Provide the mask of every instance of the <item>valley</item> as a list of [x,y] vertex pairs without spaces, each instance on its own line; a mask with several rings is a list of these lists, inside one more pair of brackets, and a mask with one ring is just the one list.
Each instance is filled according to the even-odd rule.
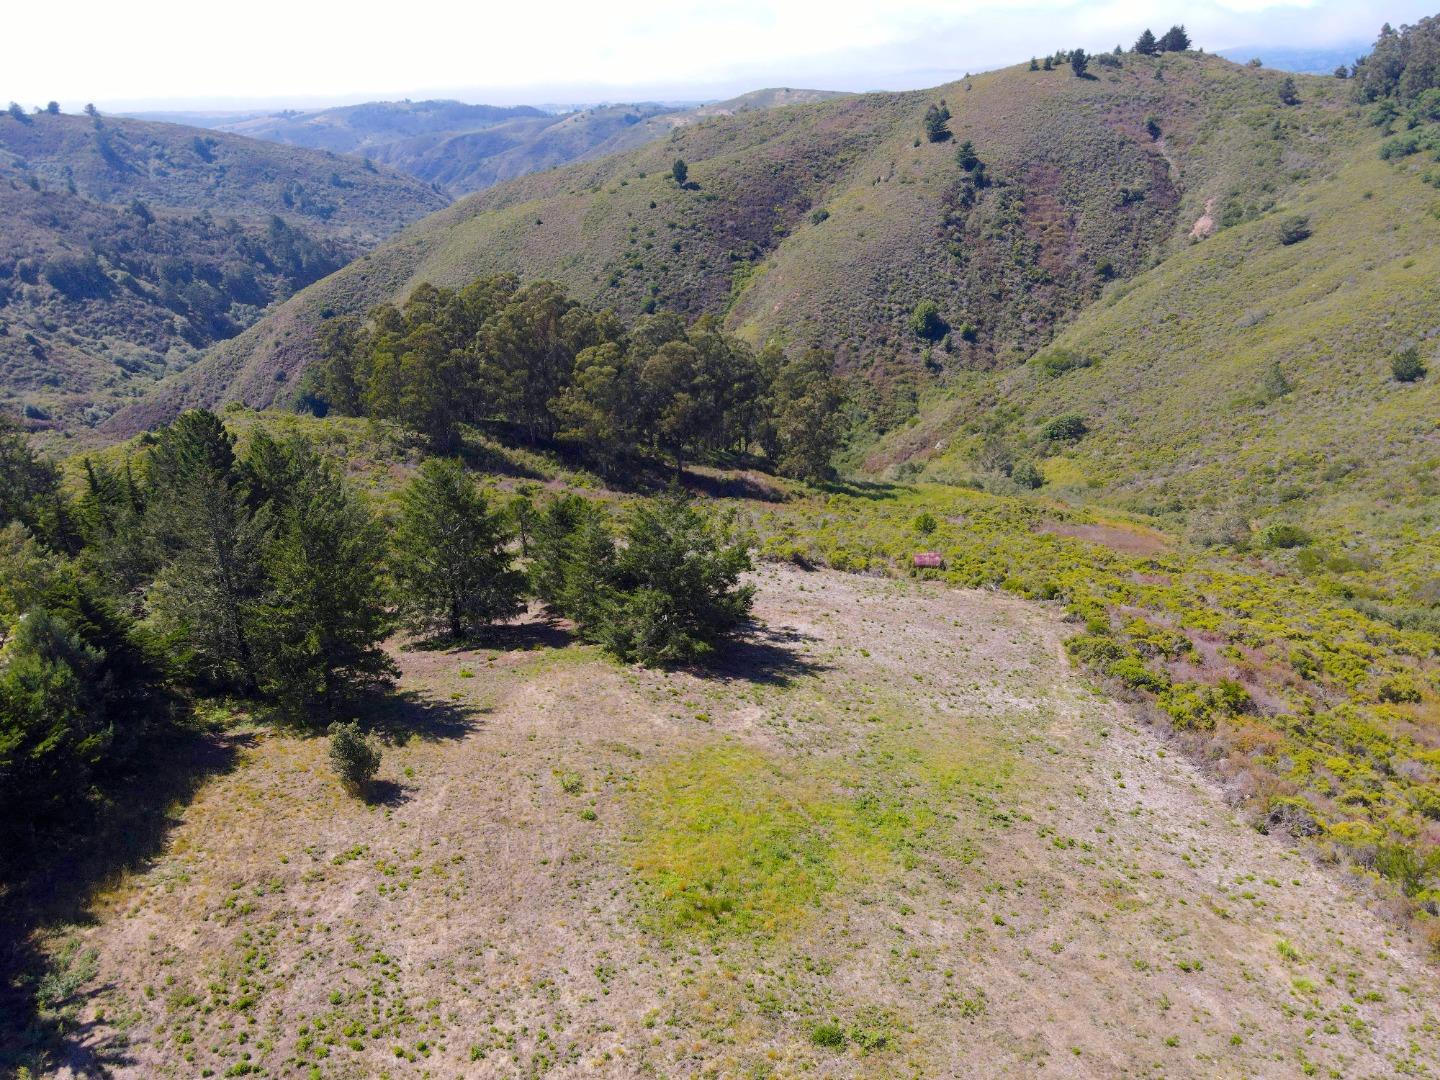
[[[387,26],[365,77],[345,48],[314,54],[336,87],[319,97],[289,71],[294,100],[353,101],[351,78],[396,100],[275,111],[279,82],[230,100],[212,86],[147,119],[16,103],[0,116],[0,1075],[11,1077],[579,1078],[1420,1077],[1440,1075],[1440,138],[1440,15],[1383,27],[1363,56],[1328,69],[1356,16],[1331,0],[1304,9],[1211,10],[1191,28],[1124,29],[1124,46],[1026,54],[1040,37],[1112,38],[1114,10],[1039,0],[1033,9],[968,17],[876,12],[906,48],[827,53],[855,29],[843,18],[807,28],[788,68],[764,63],[788,11],[578,15],[512,41],[455,14],[505,101],[594,101],[580,108],[475,105],[405,89],[407,21]],[[965,73],[966,41],[1019,28],[996,67]],[[682,66],[688,86],[770,86],[737,96],[655,93]],[[779,88],[828,56],[841,91]],[[322,36],[359,44],[381,33],[361,19]],[[756,53],[742,64],[717,44],[740,26]]]

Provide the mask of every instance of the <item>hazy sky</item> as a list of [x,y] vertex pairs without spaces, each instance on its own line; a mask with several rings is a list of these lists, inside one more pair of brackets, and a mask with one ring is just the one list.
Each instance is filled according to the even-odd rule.
[[181,0],[73,0],[56,7],[29,0],[11,5],[4,18],[5,56],[0,68],[0,98],[30,105],[57,98],[69,110],[91,100],[104,108],[312,105],[381,98],[444,96],[498,103],[718,97],[762,86],[800,86],[850,90],[916,88],[1065,47],[1105,48],[1131,43],[1140,29],[1183,21],[1206,50],[1265,45],[1325,46],[1372,40],[1382,22],[1406,23],[1440,8],[1440,0],[1206,0],[1188,3],[1122,0],[799,0],[793,2],[653,0],[532,0],[528,3],[452,2],[254,0],[230,5]]

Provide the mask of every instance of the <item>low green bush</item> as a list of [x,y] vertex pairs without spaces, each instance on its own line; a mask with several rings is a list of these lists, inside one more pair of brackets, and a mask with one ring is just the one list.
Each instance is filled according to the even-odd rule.
[[356,721],[333,723],[329,730],[330,740],[328,754],[332,768],[347,791],[357,795],[363,794],[377,773],[381,762],[380,751],[374,740],[364,734]]

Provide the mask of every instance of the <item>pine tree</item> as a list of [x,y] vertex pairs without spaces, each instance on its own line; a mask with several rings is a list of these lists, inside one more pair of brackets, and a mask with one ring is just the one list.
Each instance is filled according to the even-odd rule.
[[682,188],[686,186],[688,179],[688,166],[684,160],[680,158],[676,158],[672,164],[671,169],[671,175],[677,185]]
[[529,567],[530,590],[555,614],[573,620],[583,633],[603,621],[603,612],[611,605],[616,549],[604,512],[596,505],[574,494],[552,500],[536,518],[531,544],[532,557]]
[[943,100],[938,103],[931,103],[927,108],[924,118],[924,126],[926,137],[929,142],[940,142],[950,138],[950,133],[947,126],[951,117],[951,113],[946,102]]
[[1084,50],[1078,48],[1070,54],[1069,61],[1075,76],[1081,78],[1085,78],[1089,62],[1089,57]]
[[392,569],[397,585],[397,599],[412,628],[422,632],[443,628],[453,639],[522,611],[522,578],[514,569],[506,547],[509,537],[500,512],[490,510],[485,498],[457,460],[428,460],[401,495],[401,512],[393,539],[394,555]]
[[296,713],[311,707],[333,712],[345,695],[385,682],[393,675],[394,665],[380,646],[391,626],[383,601],[382,555],[385,540],[377,523],[330,465],[308,451],[296,465],[297,485],[276,517],[274,537],[265,560],[270,589],[258,619],[264,657],[262,687]]
[[1288,75],[1282,80],[1278,90],[1278,97],[1283,105],[1292,106],[1299,104],[1300,99],[1298,94],[1297,85],[1293,77]]
[[233,439],[213,413],[201,410],[184,413],[162,433],[148,460],[151,495],[147,510],[154,534],[168,556],[151,590],[150,603],[159,623],[168,629],[203,682],[249,693],[258,687],[258,670],[253,646],[255,615],[264,587],[262,560],[266,536],[266,517],[252,517],[242,491],[233,450]]
[[1191,40],[1183,25],[1173,25],[1158,42],[1158,49],[1163,52],[1183,52],[1191,49]]
[[1160,50],[1157,41],[1151,30],[1146,28],[1135,42],[1134,50],[1138,55],[1154,55]]
[[736,533],[732,518],[702,515],[684,494],[677,491],[636,505],[628,516],[624,545],[618,550],[614,572],[615,594],[593,632],[602,645],[622,659],[647,664],[668,664],[690,660],[707,652],[745,622],[753,602],[754,588],[740,585],[740,575],[752,567],[748,538]]

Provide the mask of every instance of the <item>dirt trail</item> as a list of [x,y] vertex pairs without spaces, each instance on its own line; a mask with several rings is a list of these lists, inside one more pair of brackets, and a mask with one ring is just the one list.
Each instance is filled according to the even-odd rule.
[[710,678],[614,666],[588,647],[401,653],[405,686],[430,702],[421,733],[385,754],[383,802],[367,808],[342,795],[327,772],[322,741],[267,737],[182,812],[168,849],[152,868],[100,898],[95,924],[72,935],[99,952],[99,975],[73,1060],[118,1076],[270,1075],[367,1076],[1277,1077],[1430,1075],[1440,1069],[1439,980],[1392,930],[1305,858],[1239,822],[1208,782],[1064,667],[1052,614],[1004,596],[832,574],[766,569],[756,610],[767,631]]

